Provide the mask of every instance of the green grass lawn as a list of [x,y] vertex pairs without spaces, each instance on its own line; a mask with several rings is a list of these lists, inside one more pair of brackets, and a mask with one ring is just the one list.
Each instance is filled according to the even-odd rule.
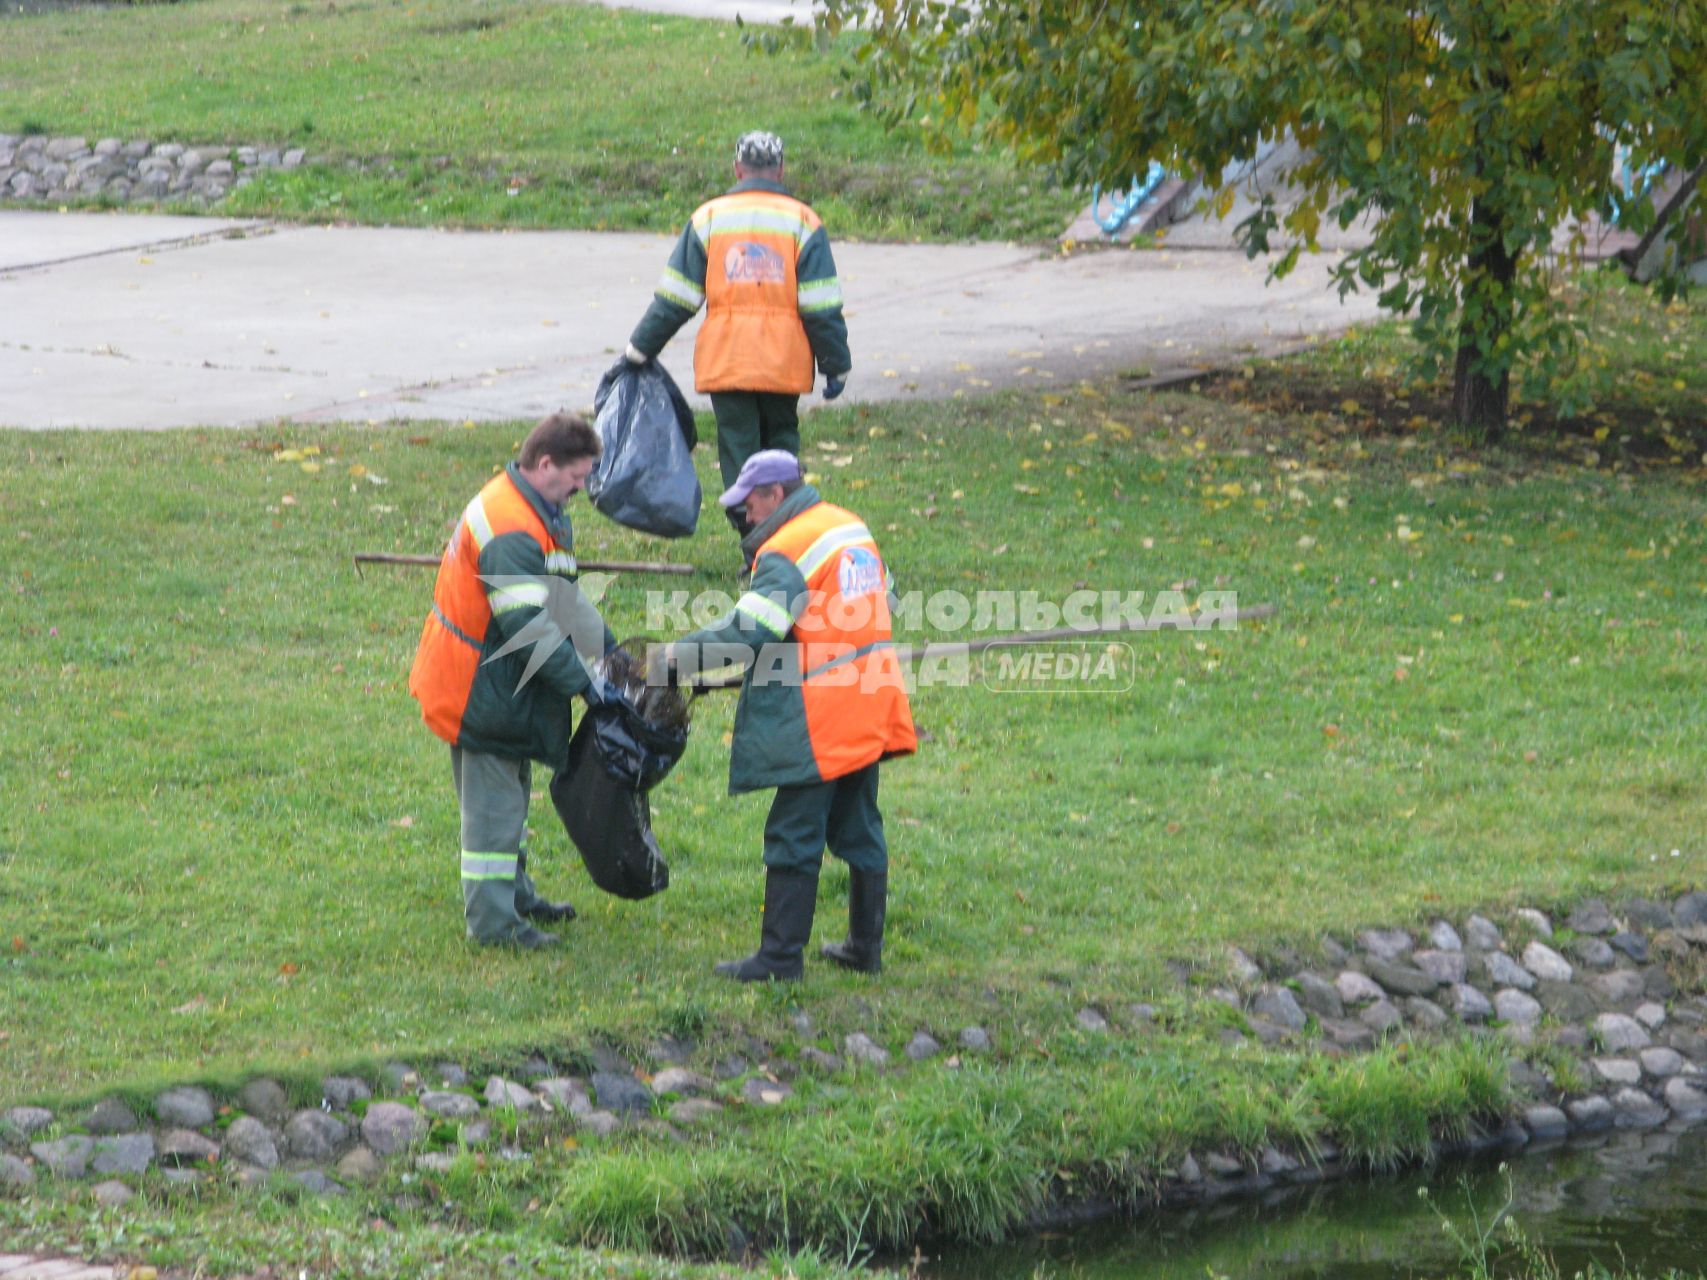
[[[1693,882],[1701,855],[1703,536],[1698,472],[1612,473],[1501,455],[1473,462],[1431,437],[1366,438],[1341,419],[1299,424],[1191,396],[1097,391],[812,415],[806,455],[827,491],[873,521],[908,591],[1164,589],[1186,581],[1278,606],[1276,619],[1237,631],[1135,637],[1136,683],[1123,695],[1047,696],[927,687],[915,699],[925,750],[884,772],[895,866],[893,963],[880,985],[818,972],[803,993],[831,1018],[872,997],[891,1033],[1002,1014],[1026,1029],[1076,1003],[1140,998],[1167,984],[1164,961],[1442,911]],[[677,877],[663,898],[631,905],[591,891],[545,803],[536,812],[538,879],[582,900],[567,951],[546,958],[470,951],[459,936],[456,817],[445,747],[421,727],[404,679],[432,585],[424,570],[352,570],[356,549],[431,550],[520,429],[406,428],[4,435],[4,522],[15,544],[5,572],[6,809],[0,831],[12,895],[5,1071],[14,1095],[79,1093],[104,1084],[439,1049],[463,1053],[603,1032],[630,1038],[760,1013],[764,997],[711,980],[707,968],[755,941],[762,796],[723,796],[732,696],[706,699],[688,757],[653,802]],[[690,543],[660,547],[581,509],[583,555],[684,557],[702,566],[697,588],[732,588],[735,548],[712,516]],[[605,599],[619,635],[644,630],[647,589],[675,583],[627,577]],[[311,444],[313,473],[274,451]]]
[[[429,551],[527,425],[0,435],[0,526],[12,550],[0,572],[0,769],[3,773],[0,1101],[60,1103],[191,1080],[228,1085],[268,1071],[309,1092],[322,1073],[395,1059],[503,1066],[533,1048],[570,1056],[600,1039],[637,1050],[662,1033],[695,1038],[706,1061],[755,1033],[785,1057],[863,1029],[896,1051],[922,1026],[946,1041],[974,1022],[996,1039],[993,1063],[814,1082],[779,1112],[753,1108],[685,1147],[641,1135],[446,1188],[455,1221],[605,1246],[703,1249],[732,1215],[829,1243],[906,1239],[924,1223],[976,1238],[1017,1219],[1061,1171],[1127,1195],[1194,1143],[1333,1140],[1379,1164],[1499,1100],[1499,1055],[1447,1046],[1338,1062],[1220,1046],[1229,1013],[1179,982],[1170,960],[1217,976],[1225,946],[1309,955],[1322,933],[1699,886],[1704,877],[1707,563],[1700,398],[1638,420],[1634,375],[1606,419],[1472,456],[1404,406],[1428,396],[1387,376],[1398,339],[1381,330],[1292,363],[1259,366],[1192,392],[1133,392],[1117,382],[1050,394],[813,412],[803,430],[808,467],[875,528],[905,591],[1229,591],[1279,612],[1242,630],[1133,636],[1130,687],[1119,693],[1019,694],[973,685],[919,689],[920,754],[883,770],[893,866],[886,972],[875,982],[812,964],[798,988],[740,989],[709,973],[757,941],[763,796],[724,795],[732,696],[704,699],[687,757],[653,800],[674,883],[659,899],[626,904],[593,891],[542,796],[535,809],[535,879],[582,908],[558,953],[479,952],[461,939],[456,810],[445,747],[422,727],[403,683],[432,585],[425,570],[351,568],[355,550]],[[582,556],[680,558],[700,567],[691,589],[733,589],[735,548],[714,512],[691,541],[663,546],[614,527],[576,502]],[[1087,1003],[1117,1013],[1139,999],[1163,1009],[1162,1030],[1146,1038],[1088,1036],[1072,1024]],[[627,577],[605,599],[619,636],[646,629],[646,591],[676,582]],[[1653,330],[1699,354],[1707,307],[1650,314]],[[817,938],[839,936],[845,872],[826,872]],[[1300,409],[1328,378],[1340,401]]]
[[676,230],[698,202],[728,186],[735,137],[748,128],[772,128],[786,137],[790,182],[840,238],[903,239],[1048,238],[1064,227],[1078,199],[1003,159],[966,146],[949,156],[927,155],[914,136],[888,134],[841,90],[851,44],[767,56],[746,50],[735,24],[609,10],[590,4],[503,0],[473,8],[456,0],[340,0],[322,5],[269,0],[187,0],[177,4],[122,6],[7,19],[0,33],[0,133],[48,133],[206,144],[300,146],[329,163],[270,178],[227,199],[221,212],[393,224]]

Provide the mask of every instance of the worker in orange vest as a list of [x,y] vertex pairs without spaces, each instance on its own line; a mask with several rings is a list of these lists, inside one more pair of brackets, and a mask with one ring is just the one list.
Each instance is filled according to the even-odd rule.
[[[673,251],[649,308],[627,344],[625,356],[636,365],[655,358],[678,330],[704,306],[707,314],[695,345],[695,387],[710,396],[716,421],[722,484],[732,487],[746,459],[763,448],[799,453],[798,398],[812,389],[814,360],[825,378],[824,400],[839,396],[851,367],[841,290],[828,237],[817,214],[783,186],[783,142],[774,134],[756,130],[740,137],[735,151],[735,187],[696,209]],[[738,532],[746,532],[741,505],[727,511]]]
[[602,449],[598,433],[581,417],[559,414],[541,421],[525,439],[519,455],[464,508],[440,564],[432,608],[424,624],[408,685],[430,730],[450,744],[453,777],[461,811],[461,873],[467,933],[478,942],[534,949],[554,945],[559,938],[531,924],[573,920],[574,906],[542,899],[527,872],[525,839],[533,760],[559,770],[566,762],[574,695],[593,703],[614,696],[586,663],[614,646],[614,638],[576,583],[578,571],[566,501],[582,489]]
[[650,680],[678,679],[734,659],[747,662],[732,739],[729,792],[776,788],[764,831],[765,903],[759,950],[748,958],[716,965],[716,973],[741,981],[799,978],[812,924],[824,847],[851,868],[847,941],[822,947],[822,956],[845,968],[875,974],[881,970],[887,894],[888,854],[878,802],[879,762],[917,750],[904,678],[891,640],[890,577],[869,530],[855,514],[825,502],[803,479],[797,457],[783,450],[763,450],[751,456],[719,502],[727,509],[744,503],[754,526],[741,542],[752,577],[748,589],[721,620],[649,655]]

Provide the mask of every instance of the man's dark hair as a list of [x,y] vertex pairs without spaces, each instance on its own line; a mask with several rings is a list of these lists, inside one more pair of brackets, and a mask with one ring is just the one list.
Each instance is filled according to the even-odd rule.
[[560,467],[582,458],[598,458],[602,452],[602,444],[597,431],[578,414],[559,413],[548,416],[534,428],[523,443],[518,461],[523,470],[531,470],[547,458]]
[[781,486],[784,498],[790,496],[799,490],[803,486],[804,482],[802,477],[797,476],[796,478],[790,480],[778,482]]

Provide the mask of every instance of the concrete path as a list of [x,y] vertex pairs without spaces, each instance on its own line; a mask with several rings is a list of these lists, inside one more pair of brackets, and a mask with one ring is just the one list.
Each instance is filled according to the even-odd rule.
[[[430,230],[278,226],[219,219],[0,211],[0,426],[133,428],[390,419],[532,419],[559,408],[584,409],[645,307],[672,242],[671,236],[566,232],[461,233]],[[1128,371],[1184,371],[1287,346],[1374,315],[1369,298],[1342,305],[1328,286],[1324,260],[1307,262],[1289,279],[1265,290],[1263,265],[1226,250],[1104,251],[1060,257],[1008,245],[925,246],[837,244],[855,364],[845,401],[940,397]],[[664,362],[687,390],[696,320],[668,348]]]
[[796,26],[811,26],[815,9],[822,7],[807,0],[595,0],[606,7],[631,9],[711,20],[734,22],[738,17],[744,23],[779,24],[791,19]]
[[129,1269],[118,1270],[108,1265],[93,1265],[66,1259],[55,1259],[0,1253],[0,1280],[119,1280]]

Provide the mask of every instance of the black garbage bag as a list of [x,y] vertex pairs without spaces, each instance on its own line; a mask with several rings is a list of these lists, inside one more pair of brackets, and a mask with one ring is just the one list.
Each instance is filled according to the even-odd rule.
[[571,738],[566,766],[552,779],[552,802],[595,884],[606,892],[628,899],[646,898],[669,886],[668,868],[650,824],[648,792],[666,777],[685,751],[690,727],[689,702],[674,688],[648,688],[644,678],[644,664],[620,646],[595,663],[595,671],[607,680],[615,697],[588,708]]
[[669,887],[669,870],[651,826],[647,792],[628,785],[605,768],[600,759],[592,715],[582,720],[572,737],[566,767],[554,776],[550,789],[552,801],[591,878],[601,890],[632,901],[647,898]]
[[593,671],[605,680],[614,697],[588,709],[582,724],[590,724],[602,765],[615,779],[634,789],[647,792],[663,780],[685,752],[691,721],[691,699],[674,683],[654,685],[647,681],[645,655],[652,642],[644,637],[632,637],[594,661]]
[[590,709],[581,722],[584,729],[589,727],[596,746],[597,759],[610,776],[623,785],[642,792],[649,791],[664,779],[684,753],[688,736],[687,727],[676,729],[648,722],[630,701],[624,701]]
[[655,360],[637,366],[622,357],[602,376],[595,397],[596,424],[604,450],[586,485],[589,499],[597,510],[624,526],[663,537],[684,537],[694,533],[703,497],[690,452],[698,442],[692,411],[670,374]]

